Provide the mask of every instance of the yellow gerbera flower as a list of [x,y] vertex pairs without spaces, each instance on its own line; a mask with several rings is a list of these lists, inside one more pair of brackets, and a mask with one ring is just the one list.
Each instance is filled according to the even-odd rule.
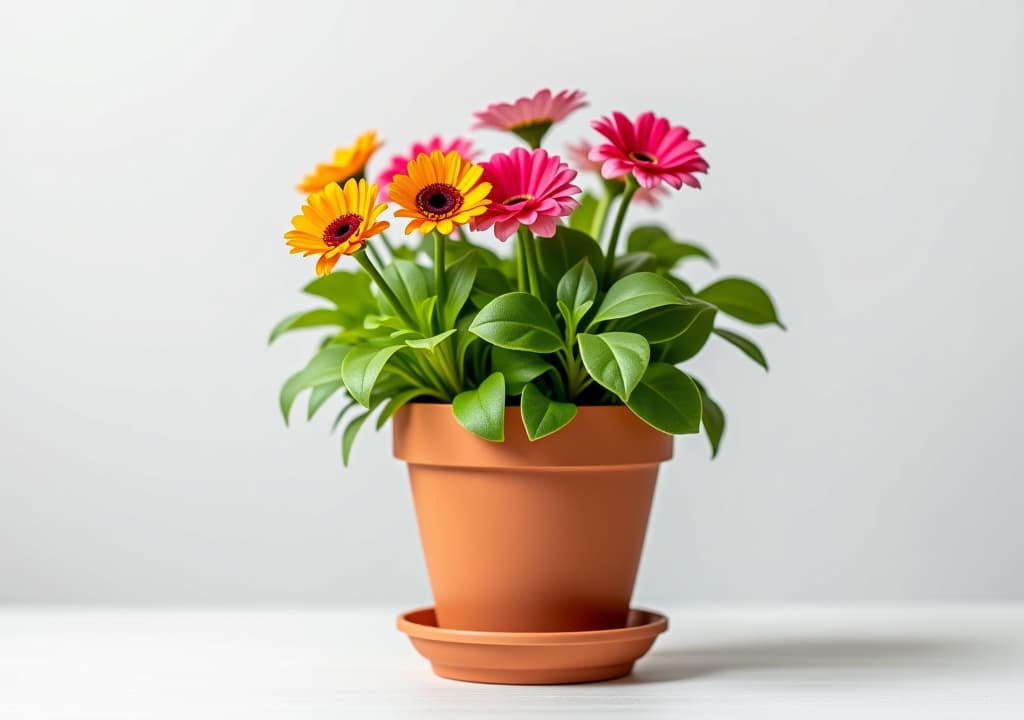
[[359,136],[351,146],[338,148],[331,163],[318,164],[312,173],[308,174],[298,186],[298,190],[308,193],[318,192],[332,183],[342,183],[351,177],[361,177],[364,173],[365,167],[369,159],[382,144],[377,138],[376,131],[370,130]]
[[456,226],[484,213],[490,201],[487,197],[491,190],[491,183],[480,182],[483,168],[465,159],[455,150],[444,154],[438,149],[428,155],[423,152],[407,164],[407,175],[397,174],[387,188],[389,199],[402,207],[394,215],[411,219],[405,230],[406,235],[418,229],[425,234],[437,229],[442,235],[449,235]]
[[385,230],[390,223],[376,220],[387,207],[385,203],[375,204],[378,196],[378,188],[364,179],[348,179],[343,188],[334,183],[329,184],[322,191],[311,194],[302,208],[302,214],[292,218],[293,229],[284,234],[292,253],[301,253],[305,256],[320,254],[315,270],[318,275],[328,275],[341,255],[351,255],[361,250],[367,239]]

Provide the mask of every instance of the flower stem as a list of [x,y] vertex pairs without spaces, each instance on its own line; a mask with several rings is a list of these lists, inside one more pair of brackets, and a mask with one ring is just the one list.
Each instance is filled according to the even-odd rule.
[[537,250],[535,238],[526,226],[520,225],[518,232],[524,254],[530,293],[539,298],[540,296],[539,272],[539,265],[537,257]]
[[446,238],[434,229],[432,233],[434,240],[434,260],[435,290],[438,298],[436,307],[439,324],[439,330],[443,330],[443,315],[447,297],[446,254]]
[[633,176],[629,175],[626,181],[626,186],[614,222],[605,259],[604,276],[604,287],[609,286],[618,242],[627,210],[634,195],[639,188],[639,184]]
[[385,264],[376,248],[370,243],[366,243],[365,246],[366,250],[375,262],[381,265]]
[[457,228],[459,237],[461,241],[466,243],[470,243],[470,240],[468,234],[462,225],[458,225]]
[[388,238],[385,232],[381,232],[380,237],[382,242],[388,250],[390,257],[394,258],[395,254],[395,249]]
[[606,192],[600,199],[593,218],[591,228],[591,236],[600,244],[607,218],[612,205],[613,196],[610,192]]
[[517,234],[514,244],[514,250],[516,265],[517,289],[520,292],[527,292],[527,269],[524,244],[521,234]]
[[440,353],[441,361],[446,376],[450,383],[454,394],[458,394],[462,389],[463,382],[461,369],[457,367],[456,363],[455,354],[452,347],[453,342],[453,338],[448,338],[443,341],[438,349]]
[[354,253],[355,258],[373,280],[401,320],[411,329],[418,330],[418,324],[399,300],[393,291],[384,279],[379,271],[373,264],[370,258],[364,250]]

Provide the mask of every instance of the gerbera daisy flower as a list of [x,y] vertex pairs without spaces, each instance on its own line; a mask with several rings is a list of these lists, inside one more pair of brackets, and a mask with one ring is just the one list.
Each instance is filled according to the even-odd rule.
[[513,132],[524,140],[533,148],[539,147],[541,140],[553,123],[560,121],[574,111],[587,105],[582,91],[577,90],[571,91],[563,90],[553,95],[550,89],[542,89],[532,97],[522,97],[511,103],[493,103],[483,110],[474,113],[473,129],[488,128]]
[[366,163],[383,142],[377,140],[376,131],[370,130],[359,136],[352,145],[335,150],[333,160],[329,163],[317,164],[313,172],[307,175],[298,186],[298,190],[307,193],[319,192],[332,183],[343,183],[350,178],[360,178],[364,175]]
[[388,188],[388,196],[402,208],[395,212],[396,217],[410,218],[404,234],[409,234],[418,229],[425,235],[436,229],[443,235],[450,235],[456,227],[483,213],[490,201],[487,197],[491,190],[491,183],[481,182],[482,167],[465,159],[456,151],[445,153],[435,150],[428,154],[422,153],[408,163],[405,174],[397,174]]
[[456,137],[446,142],[440,136],[436,135],[425,142],[416,141],[407,153],[394,155],[391,159],[387,168],[378,175],[377,183],[381,190],[381,201],[387,201],[387,188],[396,175],[406,172],[409,162],[421,154],[429,154],[436,150],[446,153],[456,150],[464,159],[472,160],[478,153],[473,146],[472,141],[466,138]]
[[652,188],[646,188],[642,187],[638,188],[633,196],[633,202],[639,202],[647,205],[651,207],[657,207],[660,201],[669,196],[669,192],[662,184]]
[[292,253],[301,253],[305,256],[320,254],[316,266],[316,275],[326,275],[330,273],[341,255],[351,255],[361,250],[367,239],[385,230],[390,223],[376,220],[386,208],[386,204],[376,204],[378,188],[364,179],[349,178],[342,187],[335,183],[328,184],[323,190],[310,195],[302,209],[302,214],[292,218],[293,229],[284,234]]
[[585,139],[581,139],[576,144],[570,143],[566,143],[567,155],[571,163],[580,170],[598,173],[600,173],[603,163],[599,161],[591,160],[588,155],[594,147],[592,143]]
[[631,173],[643,188],[651,189],[664,182],[679,190],[683,184],[696,188],[701,186],[693,173],[706,173],[709,167],[698,151],[705,143],[690,138],[689,130],[681,126],[671,126],[668,120],[648,112],[641,114],[633,123],[623,113],[615,112],[611,118],[602,118],[592,123],[592,127],[607,138],[609,142],[596,147],[588,154],[591,160],[603,162],[602,175],[606,178],[623,178]]
[[528,151],[523,148],[515,148],[507,154],[498,153],[482,164],[484,180],[493,185],[492,195],[493,201],[482,215],[474,220],[474,229],[485,230],[494,227],[496,237],[503,241],[515,233],[521,224],[527,226],[538,237],[552,237],[555,233],[558,218],[569,215],[580,204],[573,196],[580,192],[580,188],[571,184],[578,173],[556,156],[551,156],[543,149]]

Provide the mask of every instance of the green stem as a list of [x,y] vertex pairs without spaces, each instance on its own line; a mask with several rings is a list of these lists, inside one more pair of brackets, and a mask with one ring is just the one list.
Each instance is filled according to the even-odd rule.
[[459,237],[461,241],[466,243],[470,243],[470,240],[468,234],[462,225],[458,225],[457,228]]
[[409,371],[418,376],[422,377],[421,384],[434,388],[445,395],[448,402],[459,391],[450,385],[447,379],[435,368],[423,353],[413,353],[408,357],[409,365]]
[[606,192],[601,198],[597,207],[592,222],[591,231],[591,235],[600,245],[609,212],[611,208],[613,197],[612,193]]
[[525,252],[521,235],[517,235],[514,244],[514,250],[516,265],[517,289],[520,292],[527,292],[527,269]]
[[456,367],[455,356],[451,346],[453,341],[452,338],[447,338],[438,349],[439,350],[445,372],[456,394],[461,391],[463,383],[461,379],[462,373],[460,368]]
[[381,232],[380,237],[382,242],[388,250],[389,254],[393,259],[395,256],[395,249],[387,236],[385,232]]
[[446,272],[446,238],[434,229],[433,234],[434,240],[434,254],[435,288],[437,295],[436,309],[439,323],[439,329],[443,329],[444,319],[444,309],[447,297]]
[[539,266],[537,255],[536,241],[529,229],[522,225],[520,225],[518,232],[524,254],[530,293],[539,298],[540,296],[539,272]]
[[366,250],[375,262],[381,265],[385,265],[379,253],[372,243],[366,243],[365,246]]
[[626,214],[633,196],[640,187],[633,175],[628,175],[626,185],[615,219],[611,233],[605,259],[604,278],[604,287],[608,286],[610,282],[617,246]]
[[424,394],[432,396],[444,402],[450,402],[451,396],[447,393],[430,386],[433,382],[424,376],[417,377],[412,373],[399,367],[394,361],[389,366],[389,371],[400,377],[413,386],[423,391]]
[[576,338],[576,326],[572,323],[567,323],[566,330],[566,341],[565,348],[561,351],[564,359],[568,384],[568,400],[574,402],[579,393],[578,380],[580,365],[580,361],[575,352]]
[[449,380],[442,375],[428,360],[420,363],[424,372],[431,381],[434,384],[444,392],[451,398],[458,392],[457,388],[451,386]]
[[364,251],[359,251],[353,255],[378,287],[401,320],[411,329],[419,330],[418,324],[409,312],[402,304]]

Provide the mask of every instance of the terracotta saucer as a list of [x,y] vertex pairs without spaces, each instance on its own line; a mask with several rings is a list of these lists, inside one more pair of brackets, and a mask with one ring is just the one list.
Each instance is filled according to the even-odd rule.
[[436,675],[452,679],[484,683],[515,684],[553,684],[589,682],[614,678],[629,674],[635,661],[647,652],[658,635],[668,628],[667,618],[655,612],[631,609],[626,627],[605,630],[574,632],[491,632],[445,629],[437,627],[433,608],[423,608],[400,615],[397,624],[399,630],[407,634],[416,650],[430,661]]

